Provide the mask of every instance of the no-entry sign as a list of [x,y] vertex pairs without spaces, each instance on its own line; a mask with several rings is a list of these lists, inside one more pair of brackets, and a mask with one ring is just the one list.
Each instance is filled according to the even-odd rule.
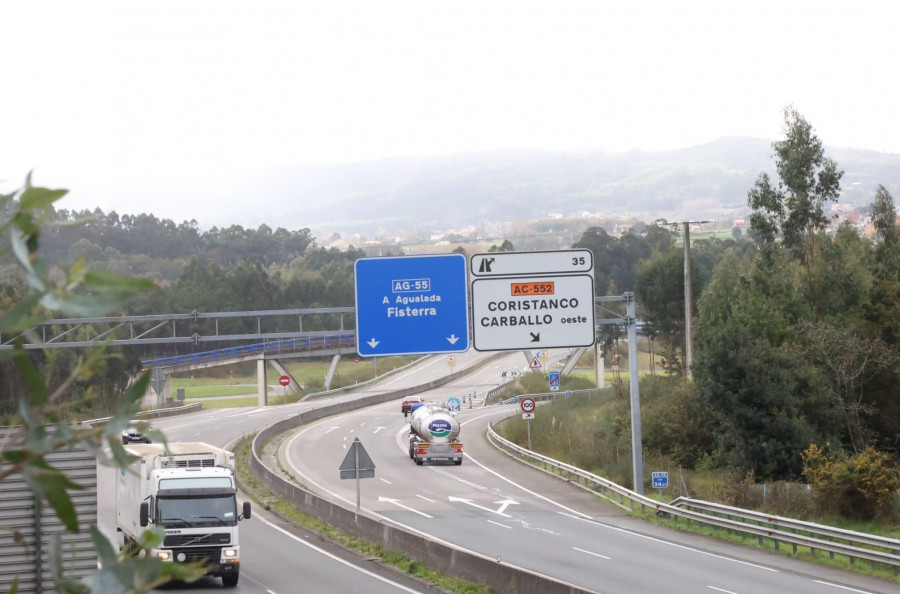
[[279,383],[283,386],[287,387],[290,383],[290,379],[289,376],[285,375],[281,375],[283,376],[280,376]]

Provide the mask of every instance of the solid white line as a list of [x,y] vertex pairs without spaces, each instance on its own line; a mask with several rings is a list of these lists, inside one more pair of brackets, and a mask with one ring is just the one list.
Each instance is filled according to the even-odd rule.
[[418,494],[416,496],[430,502],[434,503],[437,501],[428,498]]
[[351,568],[407,592],[418,594],[418,591],[378,575],[370,571],[355,565],[302,539],[278,526],[257,515],[255,517],[267,525],[300,543],[326,556]]
[[487,520],[488,523],[491,523],[495,525],[509,529],[512,529],[512,527],[496,522],[492,520]]
[[829,586],[863,594],[871,594],[870,592],[856,589],[840,585],[817,580],[813,580],[818,583]]
[[714,590],[725,593],[726,594],[737,594],[737,593],[719,588],[709,585],[707,587]]
[[611,560],[611,558],[607,556],[597,553],[589,551],[576,547],[572,547],[573,549],[574,550],[587,554],[602,558],[606,560]]
[[[670,546],[724,560],[772,572],[779,573],[780,571],[776,569],[755,564],[715,554],[690,547],[663,540],[628,530],[609,525],[594,521],[588,522],[598,527],[609,529]],[[579,517],[562,514],[572,518],[573,519],[587,522],[589,521]]]
[[383,478],[379,477],[382,481],[390,485],[392,484],[391,482]]

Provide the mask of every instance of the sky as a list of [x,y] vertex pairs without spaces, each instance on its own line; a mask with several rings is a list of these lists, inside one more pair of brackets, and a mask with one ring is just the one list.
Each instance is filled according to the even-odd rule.
[[[235,2],[231,1],[135,2],[39,1],[0,3],[0,193],[17,189],[32,169],[34,185],[70,189],[60,208],[97,208],[125,213],[151,212],[163,218],[217,223],[235,201],[248,201],[254,181],[271,168],[503,149],[650,151],[687,147],[732,135],[776,140],[781,134],[784,107],[791,104],[810,122],[825,145],[900,153],[899,3],[882,1],[666,1],[616,2],[456,0],[452,2],[376,0]],[[259,219],[277,223],[277,213],[260,213]]]

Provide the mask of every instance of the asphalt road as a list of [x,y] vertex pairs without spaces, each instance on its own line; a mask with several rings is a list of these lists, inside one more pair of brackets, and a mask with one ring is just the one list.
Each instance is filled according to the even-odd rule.
[[[409,429],[397,403],[390,402],[350,412],[304,426],[282,444],[282,464],[301,481],[323,495],[355,508],[356,502],[355,481],[339,480],[337,469],[350,443],[358,437],[376,465],[375,478],[362,481],[361,506],[365,513],[380,516],[431,537],[603,594],[628,594],[650,592],[764,594],[777,593],[898,592],[894,584],[701,537],[669,531],[627,517],[622,511],[577,487],[515,462],[486,443],[484,432],[488,422],[521,412],[513,405],[459,411],[466,457],[462,465],[416,466],[408,457],[406,438]],[[439,402],[465,393],[469,385],[496,382],[505,363],[501,362],[424,395],[427,399]]]
[[[346,552],[306,532],[283,524],[258,506],[254,506],[252,519],[240,522],[241,576],[238,586],[230,591],[238,593],[271,594],[358,592],[363,593],[431,592],[436,591],[397,571]],[[253,408],[217,409],[152,421],[154,428],[162,430],[170,442],[203,441],[223,448],[243,435],[253,432],[299,412],[322,406],[323,400],[313,400],[303,403]],[[361,392],[330,398],[328,402],[356,399],[364,395],[398,389],[402,386],[419,385],[478,363],[485,356],[472,352],[455,356],[455,367],[449,367],[445,356],[429,357],[411,369],[388,376],[379,384]],[[115,532],[115,468],[101,467],[98,473],[98,525],[112,542],[119,543],[122,538]],[[195,583],[167,585],[159,590],[170,592],[190,592],[223,588],[220,579],[204,578]]]

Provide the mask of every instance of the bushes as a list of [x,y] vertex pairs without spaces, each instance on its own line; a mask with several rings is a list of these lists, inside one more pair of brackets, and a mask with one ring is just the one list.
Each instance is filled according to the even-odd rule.
[[821,512],[859,520],[867,520],[879,516],[893,515],[897,492],[900,487],[900,473],[894,466],[889,456],[870,447],[855,455],[848,455],[842,452],[828,452],[813,443],[802,455],[804,466],[803,474],[815,489],[817,504]]

